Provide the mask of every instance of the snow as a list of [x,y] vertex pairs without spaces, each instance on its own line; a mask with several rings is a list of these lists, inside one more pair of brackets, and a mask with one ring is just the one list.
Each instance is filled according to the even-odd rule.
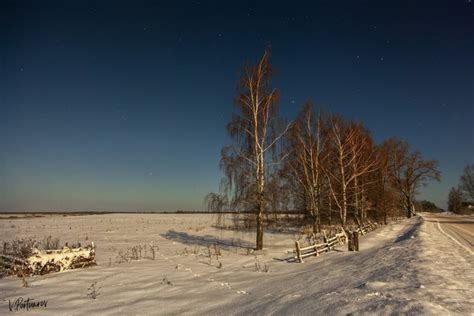
[[[13,301],[19,297],[32,298],[36,301],[48,300],[47,307],[34,309],[34,315],[118,315],[155,314],[161,315],[192,314],[208,315],[227,314],[276,314],[280,315],[347,314],[473,314],[473,286],[474,282],[473,255],[439,231],[437,222],[423,217],[417,217],[380,228],[360,239],[360,252],[347,252],[345,246],[318,257],[308,257],[303,264],[280,260],[292,256],[287,252],[294,248],[294,235],[286,233],[265,233],[265,251],[254,253],[249,249],[254,243],[254,234],[214,228],[215,218],[206,214],[110,214],[82,216],[54,216],[0,220],[0,241],[9,241],[13,236],[43,238],[47,236],[60,237],[62,242],[95,242],[98,266],[28,278],[29,288],[24,288],[20,279],[10,277],[0,280],[0,315],[8,312],[8,300]],[[119,252],[136,245],[157,245],[156,260],[146,259],[119,264],[115,260]],[[212,251],[215,243],[219,243],[221,268],[215,257],[208,259],[208,245]],[[94,300],[88,294],[94,281],[98,294]],[[262,267],[267,264],[270,272],[256,271],[256,262]]]

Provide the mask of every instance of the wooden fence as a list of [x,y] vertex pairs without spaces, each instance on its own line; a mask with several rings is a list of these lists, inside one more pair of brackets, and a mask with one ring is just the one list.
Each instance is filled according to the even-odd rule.
[[371,231],[372,231],[378,226],[374,223],[371,223],[369,222],[364,225],[359,227],[357,230],[361,235],[364,235]]
[[[316,244],[305,247],[301,247],[299,241],[295,241],[295,249],[296,256],[290,258],[297,260],[301,263],[304,262],[303,259],[310,256],[318,256],[323,253],[328,252],[333,249],[338,245],[342,245],[348,242],[348,236],[345,232],[340,232],[342,233],[337,233],[334,237],[330,238],[324,237],[324,242],[320,244]],[[359,234],[364,235],[373,230],[378,226],[373,223],[367,223],[361,226],[356,230]],[[351,231],[348,235],[352,238],[353,233]]]
[[296,251],[296,256],[293,258],[302,263],[303,262],[303,258],[311,256],[319,256],[321,253],[328,252],[338,245],[343,245],[346,241],[346,235],[342,232],[337,234],[333,237],[328,239],[329,238],[324,237],[324,242],[320,244],[311,245],[306,247],[300,247],[299,241],[295,241]]

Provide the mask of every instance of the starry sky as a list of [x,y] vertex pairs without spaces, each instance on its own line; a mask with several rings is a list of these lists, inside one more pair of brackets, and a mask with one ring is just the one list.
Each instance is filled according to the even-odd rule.
[[444,207],[450,187],[456,185],[464,165],[474,162],[474,7],[470,0],[421,1],[203,1],[21,1],[1,0],[0,9],[0,211],[165,211],[202,209],[204,195],[217,190],[221,175],[218,164],[221,146],[229,142],[224,126],[231,117],[239,73],[244,62],[257,60],[267,43],[272,43],[272,64],[278,69],[274,84],[281,90],[280,113],[291,121],[305,100],[310,99],[324,108],[365,122],[378,143],[392,135],[407,140],[427,158],[439,160],[443,181],[422,189],[420,198],[427,198]]

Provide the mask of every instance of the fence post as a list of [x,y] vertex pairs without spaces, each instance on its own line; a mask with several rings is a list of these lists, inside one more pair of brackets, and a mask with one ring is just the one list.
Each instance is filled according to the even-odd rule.
[[328,239],[326,233],[325,229],[324,231],[323,229],[323,240],[326,245],[326,252],[329,252],[330,251],[329,246]]
[[359,251],[359,233],[356,231],[354,231],[353,234],[353,245],[354,251]]
[[355,231],[352,233],[350,232],[347,234],[348,238],[348,251],[354,251],[353,240],[353,238]]
[[301,254],[300,245],[299,246],[299,241],[295,241],[296,250],[296,254],[297,258],[298,259],[301,264],[303,261]]

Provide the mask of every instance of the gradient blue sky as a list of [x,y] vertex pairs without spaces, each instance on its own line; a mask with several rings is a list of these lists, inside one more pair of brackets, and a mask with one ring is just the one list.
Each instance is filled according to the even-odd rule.
[[257,59],[268,41],[272,46],[272,62],[279,71],[274,84],[281,90],[281,114],[291,120],[308,97],[326,109],[365,121],[378,143],[391,135],[406,139],[427,157],[439,160],[443,181],[423,189],[421,196],[445,207],[449,187],[456,185],[464,165],[474,162],[474,72],[474,8],[471,1],[275,1],[4,1],[0,5],[0,110],[0,211],[112,210],[116,211],[187,210],[201,209],[204,195],[217,190],[221,174],[218,168],[220,148],[228,142],[224,126],[231,116],[239,72],[244,61]]

